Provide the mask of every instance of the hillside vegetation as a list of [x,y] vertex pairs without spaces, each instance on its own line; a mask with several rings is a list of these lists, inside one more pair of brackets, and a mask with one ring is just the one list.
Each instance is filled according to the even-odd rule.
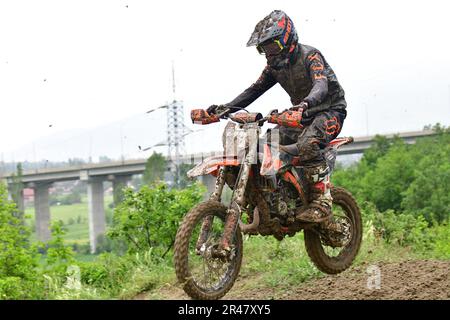
[[[136,191],[126,190],[124,200],[114,211],[114,217],[107,236],[108,250],[91,261],[79,261],[65,239],[66,225],[56,222],[52,226],[53,239],[48,243],[43,244],[30,241],[30,228],[16,212],[15,206],[7,198],[5,186],[0,185],[0,299],[128,299],[137,297],[150,298],[175,298],[173,292],[179,292],[172,264],[172,249],[175,233],[184,214],[200,201],[205,190],[200,184],[193,184],[181,190],[167,188],[164,184],[155,183]],[[366,151],[361,161],[348,168],[337,168],[332,178],[333,184],[345,187],[353,193],[362,209],[364,225],[364,236],[361,250],[354,264],[356,269],[371,263],[401,263],[406,260],[450,260],[450,129],[435,126],[436,136],[420,139],[415,145],[407,145],[399,139],[388,140],[380,136],[372,147]],[[244,259],[240,278],[231,296],[239,299],[239,292],[251,289],[258,291],[271,292],[271,297],[286,298],[279,290],[308,285],[308,281],[325,277],[309,260],[303,245],[303,235],[299,235],[279,242],[271,237],[252,236],[244,238]]]

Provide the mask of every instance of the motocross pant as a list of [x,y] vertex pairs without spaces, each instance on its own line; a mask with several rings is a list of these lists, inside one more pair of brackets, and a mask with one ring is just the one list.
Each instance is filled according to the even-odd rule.
[[317,114],[310,119],[303,120],[305,126],[300,129],[276,126],[279,131],[280,145],[296,144],[299,152],[300,161],[304,174],[310,197],[310,202],[321,206],[326,205],[331,208],[332,200],[330,192],[330,177],[331,173],[325,159],[323,150],[331,141],[337,137],[341,130],[346,115],[346,111],[328,110]]

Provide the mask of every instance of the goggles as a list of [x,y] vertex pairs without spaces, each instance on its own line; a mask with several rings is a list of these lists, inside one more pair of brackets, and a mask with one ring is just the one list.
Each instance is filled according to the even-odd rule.
[[268,56],[278,55],[285,48],[281,43],[279,40],[273,40],[268,42],[267,42],[257,46],[257,49],[260,54],[264,54]]

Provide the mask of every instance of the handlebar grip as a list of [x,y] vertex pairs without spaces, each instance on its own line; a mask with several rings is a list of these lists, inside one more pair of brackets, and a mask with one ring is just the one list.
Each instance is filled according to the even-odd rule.
[[202,109],[195,109],[191,110],[191,119],[193,123],[198,124],[204,125],[216,122],[219,122],[220,120],[219,116],[214,114],[209,114],[206,110]]
[[302,111],[289,111],[287,112],[282,112],[281,114],[275,113],[269,116],[268,122],[271,123],[277,124],[281,126],[296,128],[303,128],[303,125],[301,124],[302,116]]
[[263,119],[263,117],[261,113],[251,113],[239,112],[237,113],[228,117],[233,121],[240,123],[253,123],[258,122]]

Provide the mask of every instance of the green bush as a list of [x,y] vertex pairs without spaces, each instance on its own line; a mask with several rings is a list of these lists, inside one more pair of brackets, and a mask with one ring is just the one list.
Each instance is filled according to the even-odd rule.
[[450,259],[450,224],[445,224],[443,225],[438,225],[431,228],[429,232],[433,236],[432,249],[432,254],[435,258],[442,259]]
[[423,216],[430,226],[435,222],[442,223],[449,220],[450,212],[450,161],[450,128],[445,129],[437,125],[434,129],[437,135],[419,139],[415,144],[409,145],[397,138],[389,141],[385,138],[377,137],[372,147],[366,150],[362,159],[358,164],[345,169],[338,169],[333,175],[333,183],[346,188],[356,196],[359,202],[364,201],[373,202],[379,211],[394,210],[398,212],[403,212],[417,216]]
[[448,258],[450,254],[449,242],[450,193],[450,129],[437,126],[433,127],[437,135],[420,139],[413,145],[408,145],[397,138],[390,141],[381,137],[377,137],[372,147],[367,150],[359,163],[349,168],[336,170],[332,179],[334,184],[345,187],[355,195],[362,210],[364,220],[372,221],[377,236],[381,236],[389,244],[412,248],[415,252],[420,253],[427,257],[441,257]]
[[99,235],[97,238],[97,243],[96,252],[99,253],[109,252],[113,252],[117,254],[122,255],[126,253],[128,249],[127,244],[123,239],[114,239],[106,235]]
[[91,253],[91,248],[89,243],[83,243],[81,244],[76,242],[69,245],[72,247],[72,251],[77,253],[80,254],[86,255]]
[[[152,188],[145,186],[135,193],[132,189],[125,189],[124,200],[114,211],[114,225],[109,231],[107,236],[99,238],[98,246],[99,250],[105,252],[99,255],[94,262],[76,262],[80,269],[81,288],[77,291],[66,290],[60,277],[56,276],[50,277],[52,295],[61,299],[85,297],[94,298],[113,297],[130,298],[141,292],[150,290],[174,277],[172,263],[170,259],[161,258],[172,246],[179,223],[184,215],[201,199],[204,192],[203,187],[196,184],[182,190],[168,188],[163,184],[157,184]],[[59,246],[61,256],[66,262],[70,261],[70,252],[62,250]],[[126,254],[121,256],[116,253],[123,252],[128,249]]]
[[[64,231],[60,222],[55,222],[52,226],[52,239],[46,244],[38,243],[31,245],[29,241],[30,230],[20,219],[16,218],[14,214],[16,210],[15,204],[7,200],[6,187],[0,183],[0,299],[47,299],[52,297],[53,293],[49,285],[49,280],[55,279],[63,284],[66,279],[68,266],[74,263],[73,253],[71,249],[64,245],[62,238]],[[46,253],[42,258],[39,252],[41,250]]]
[[75,261],[73,252],[72,247],[65,245],[64,242],[63,237],[66,231],[63,227],[62,221],[54,221],[51,227],[52,235],[52,239],[47,243],[46,262],[47,266],[49,266],[53,272],[55,272],[61,275],[65,275],[66,269],[70,265]]
[[403,194],[402,207],[405,211],[414,212],[418,215],[423,215],[430,223],[434,221],[441,223],[449,221],[450,211],[450,143],[446,145],[442,145],[440,149],[435,152],[430,156],[422,158],[415,168],[413,175],[413,180],[407,189]]
[[385,240],[389,243],[394,243],[403,246],[410,245],[421,250],[429,248],[429,243],[431,238],[428,232],[428,224],[422,216],[415,217],[414,215],[402,213],[397,213],[393,210],[388,210],[384,212],[376,214],[374,222],[375,228],[377,228]]
[[157,184],[153,187],[145,186],[135,193],[131,188],[125,189],[123,202],[115,209],[114,218],[114,224],[108,233],[111,238],[125,241],[130,252],[146,251],[153,249],[163,255],[172,247],[179,224],[185,214],[196,204],[201,200],[204,190],[199,184],[195,184],[185,189],[180,190],[176,189],[170,189],[164,184]]
[[15,217],[16,209],[15,204],[7,199],[7,193],[4,185],[0,183],[0,299],[32,299],[39,298],[43,290],[43,280],[39,279],[38,266],[38,262],[39,256],[36,247],[31,245],[28,240],[29,236],[29,231],[19,218]]
[[387,154],[378,160],[374,168],[368,172],[362,179],[361,184],[362,189],[361,192],[364,198],[374,203],[380,211],[384,211],[390,209],[396,210],[400,209],[403,196],[403,194],[414,179],[413,173],[414,173],[415,160],[411,153],[407,151],[410,147],[399,141],[395,146],[391,147]]
[[154,288],[158,285],[173,278],[173,270],[171,265],[167,260],[163,260],[155,256],[152,250],[148,250],[150,251],[120,256],[110,253],[101,254],[95,262],[83,263],[79,263],[81,271],[81,280],[82,284],[97,289],[100,295],[111,297],[130,298],[141,292],[150,290]]

